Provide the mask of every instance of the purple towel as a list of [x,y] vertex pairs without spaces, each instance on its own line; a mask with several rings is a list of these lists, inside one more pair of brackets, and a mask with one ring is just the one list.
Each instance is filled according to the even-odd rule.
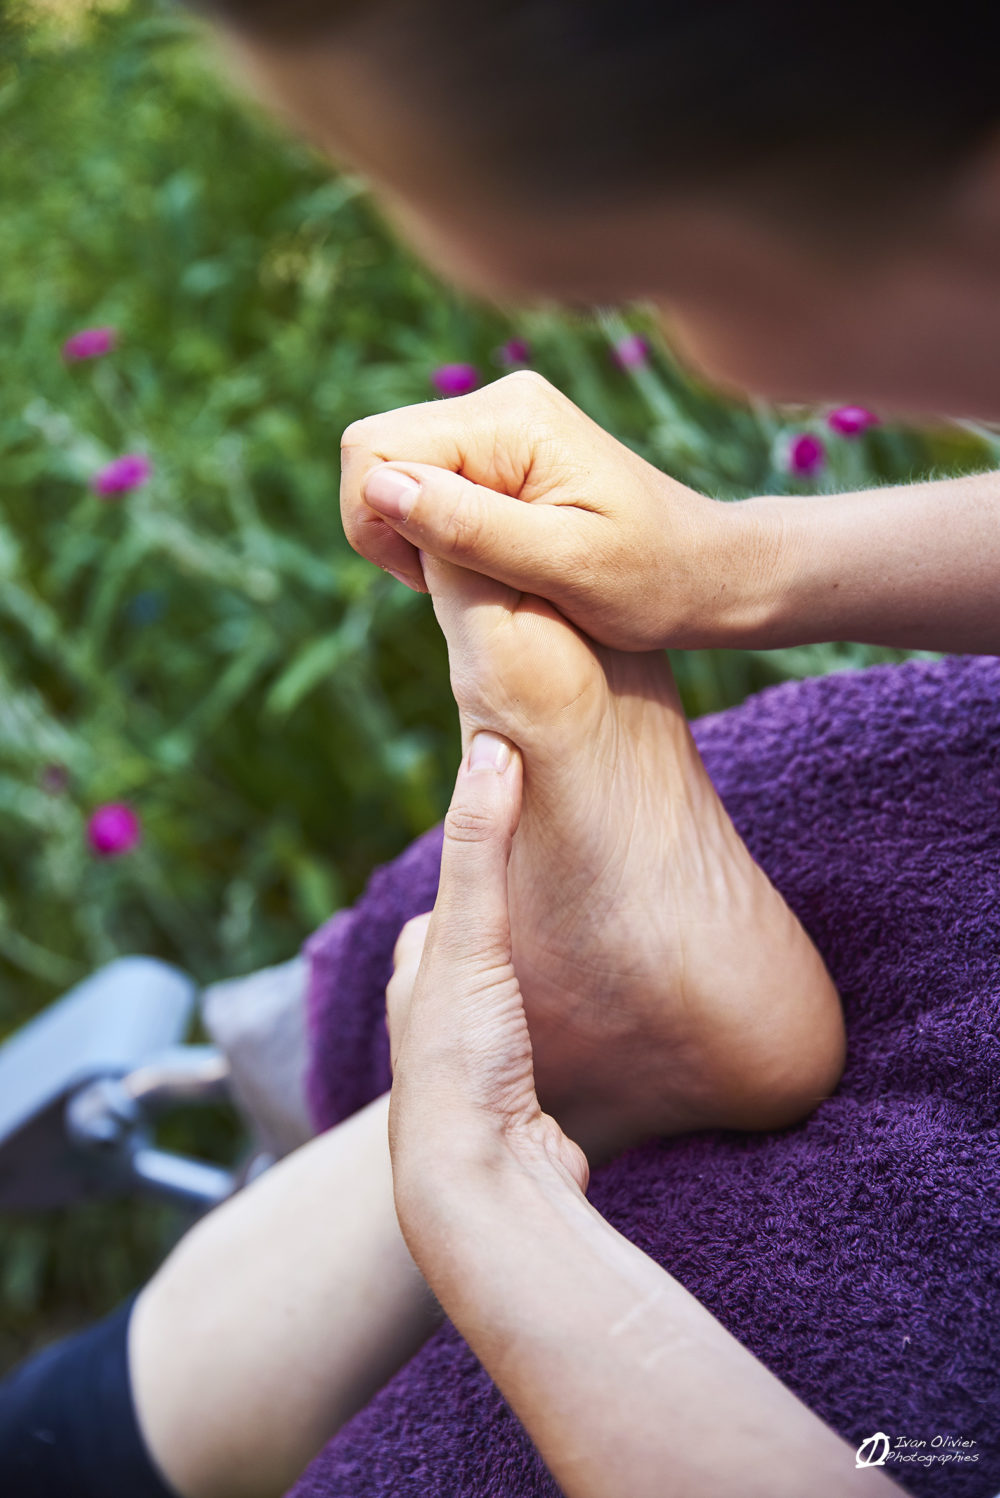
[[[993,1498],[1000,1480],[1000,660],[966,659],[877,669],[773,688],[732,711],[700,721],[695,733],[718,790],[751,850],[818,942],[844,998],[849,1036],[848,1068],[837,1092],[803,1125],[765,1137],[714,1132],[650,1143],[610,1163],[594,1175],[591,1198],[608,1220],[674,1275],[854,1448],[877,1431],[927,1445],[909,1449],[918,1460],[891,1468],[909,1490],[926,1498]],[[447,1325],[325,1450],[293,1491],[303,1498],[552,1498],[557,1492],[521,1427],[455,1330]],[[312,1101],[321,1127],[345,1117],[389,1083],[383,1001],[395,936],[407,917],[431,907],[436,887],[440,834],[433,831],[374,877],[355,910],[339,915],[311,941]],[[664,1410],[665,1449],[685,1439]],[[976,1461],[926,1463],[958,1450]]]

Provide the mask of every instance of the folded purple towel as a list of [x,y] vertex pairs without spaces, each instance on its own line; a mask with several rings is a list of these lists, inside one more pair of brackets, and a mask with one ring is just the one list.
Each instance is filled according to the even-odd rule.
[[[762,1137],[715,1132],[647,1144],[596,1172],[591,1199],[613,1224],[674,1275],[805,1401],[856,1447],[876,1432],[926,1444],[890,1470],[921,1498],[992,1498],[1000,1483],[1000,660],[966,659],[877,669],[778,687],[696,726],[696,737],[718,790],[751,850],[818,942],[844,998],[849,1036],[848,1068],[836,1095],[802,1126]],[[454,1329],[447,1325],[327,1448],[294,1490],[298,1498],[551,1498],[557,1491],[515,1418]],[[338,916],[311,941],[312,1102],[321,1127],[347,1115],[389,1084],[383,996],[395,937],[407,917],[431,907],[436,889],[440,834],[435,830],[376,875],[354,910]],[[664,1410],[665,1447],[685,1439]]]

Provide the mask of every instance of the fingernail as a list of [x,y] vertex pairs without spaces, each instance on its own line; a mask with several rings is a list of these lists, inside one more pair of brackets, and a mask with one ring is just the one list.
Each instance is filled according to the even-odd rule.
[[364,487],[364,497],[369,506],[388,519],[398,521],[407,520],[413,508],[420,489],[419,482],[407,475],[382,464],[369,474]]
[[511,755],[510,745],[503,738],[488,732],[478,732],[472,740],[469,756],[469,773],[489,770],[502,775],[510,763]]

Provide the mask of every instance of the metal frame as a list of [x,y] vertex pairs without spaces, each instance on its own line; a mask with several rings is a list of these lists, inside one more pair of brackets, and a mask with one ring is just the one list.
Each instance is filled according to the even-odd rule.
[[183,1207],[203,1212],[232,1193],[238,1183],[234,1173],[215,1164],[163,1150],[155,1142],[155,1119],[169,1107],[229,1097],[229,1066],[224,1054],[213,1046],[181,1044],[190,1029],[198,997],[197,985],[186,974],[152,958],[123,958],[103,968],[43,1012],[0,1047],[0,1208],[51,1208],[88,1197],[140,1190]]

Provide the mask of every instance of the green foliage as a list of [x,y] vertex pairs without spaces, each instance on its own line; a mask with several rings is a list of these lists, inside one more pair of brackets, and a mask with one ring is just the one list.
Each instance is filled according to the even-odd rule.
[[[586,321],[471,307],[433,280],[387,233],[358,185],[286,139],[219,83],[217,62],[195,25],[154,0],[65,29],[6,21],[1,50],[0,381],[0,1034],[9,1031],[74,981],[119,952],[161,953],[206,981],[285,957],[385,859],[442,813],[458,751],[444,652],[428,606],[356,558],[341,536],[337,504],[339,432],[356,416],[431,397],[430,372],[441,363],[471,360],[489,377],[494,348],[512,334],[530,339],[537,367],[604,425],[680,479],[726,498],[788,487],[777,461],[783,432],[817,426],[817,418],[728,405],[681,374],[660,349],[649,368],[623,373],[607,355],[626,325],[616,313]],[[147,1209],[104,1209],[5,1229],[4,1304],[17,1331],[45,1304],[58,1319],[106,1303],[152,1260],[163,1239]],[[829,438],[828,486],[903,479],[986,460],[975,436],[879,428],[856,444]],[[877,651],[818,646],[773,657],[698,655],[677,662],[689,708],[718,709],[768,681],[870,661]],[[97,862],[85,845],[85,818],[97,803],[121,799],[135,805],[145,826],[142,848],[119,861]],[[146,452],[156,465],[152,483],[115,503],[100,502],[88,487],[96,468],[120,452]],[[121,348],[103,360],[66,366],[58,353],[67,334],[103,322],[120,329]],[[63,790],[46,770],[66,771]]]

